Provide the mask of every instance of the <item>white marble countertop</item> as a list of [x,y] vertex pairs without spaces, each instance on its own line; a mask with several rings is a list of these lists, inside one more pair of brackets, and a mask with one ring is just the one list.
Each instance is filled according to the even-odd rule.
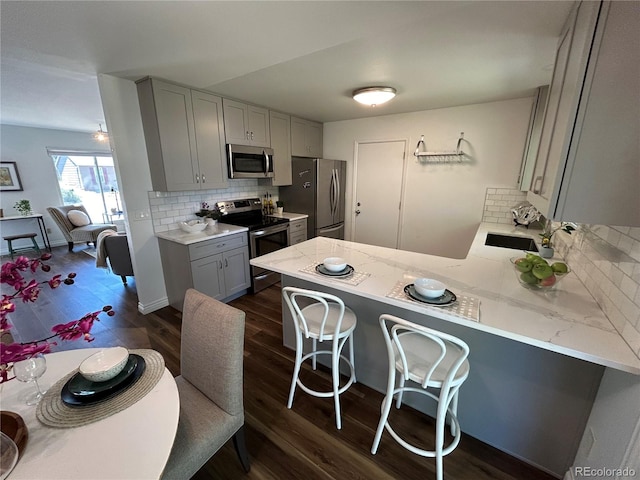
[[187,233],[180,229],[176,229],[165,232],[157,232],[154,236],[181,244],[188,245],[225,236],[248,231],[247,227],[238,226],[221,223],[216,223],[215,225],[209,226],[201,232],[195,233]]
[[280,214],[273,214],[268,216],[270,216],[278,218],[285,218],[291,221],[302,220],[300,219],[308,218],[308,214],[304,214],[289,212],[284,212]]
[[[532,237],[538,240],[537,231],[528,231],[522,227],[486,223],[480,225],[466,259],[454,259],[392,249],[321,237],[317,237],[298,244],[251,260],[251,264],[296,278],[310,281],[374,300],[428,315],[572,357],[635,374],[640,374],[640,360],[615,329],[575,273],[570,273],[550,292],[531,291],[520,285],[509,258],[523,254],[517,250],[486,246],[484,242],[487,232],[508,233]],[[424,307],[416,302],[410,302],[387,297],[398,281],[410,283],[417,277],[429,277],[443,281],[455,294],[475,297],[480,300],[480,320],[476,322],[448,314],[446,310]],[[320,263],[328,256],[341,256],[359,272],[371,274],[357,286],[301,270],[313,263]]]

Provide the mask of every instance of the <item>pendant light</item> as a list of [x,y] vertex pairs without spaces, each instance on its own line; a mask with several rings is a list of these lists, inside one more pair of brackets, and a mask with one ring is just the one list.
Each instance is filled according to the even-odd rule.
[[94,139],[100,142],[105,142],[109,140],[108,132],[102,130],[101,124],[99,124],[99,128],[93,136]]
[[353,91],[353,99],[360,103],[374,107],[384,103],[394,98],[396,94],[396,90],[391,87],[365,87]]

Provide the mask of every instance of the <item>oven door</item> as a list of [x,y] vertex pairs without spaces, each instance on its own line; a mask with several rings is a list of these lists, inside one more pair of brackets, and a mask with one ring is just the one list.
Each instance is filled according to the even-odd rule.
[[[253,258],[273,252],[289,246],[289,223],[285,223],[249,232],[250,253],[250,257]],[[251,266],[252,286],[254,293],[275,283],[280,280],[280,274],[259,267]]]
[[228,174],[229,178],[269,178],[274,176],[273,167],[273,150],[269,148],[256,147],[227,144],[228,168]]

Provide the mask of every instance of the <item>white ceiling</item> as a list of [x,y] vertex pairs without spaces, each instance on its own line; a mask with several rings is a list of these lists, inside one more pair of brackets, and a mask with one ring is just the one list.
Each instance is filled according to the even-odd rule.
[[[133,80],[152,75],[322,122],[414,111],[522,97],[550,80],[557,37],[572,5],[572,1],[354,1],[75,1],[0,1],[0,123],[92,132],[104,120],[97,83],[98,72]],[[372,109],[353,102],[350,95],[355,88],[379,84],[395,87],[399,95],[387,104]]]

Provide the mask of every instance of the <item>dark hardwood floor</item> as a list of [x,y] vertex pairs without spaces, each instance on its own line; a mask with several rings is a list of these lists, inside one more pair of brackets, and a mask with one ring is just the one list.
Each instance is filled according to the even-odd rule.
[[[353,385],[342,397],[343,429],[336,430],[332,399],[313,398],[297,389],[292,410],[285,408],[293,366],[293,353],[282,346],[280,288],[276,285],[255,295],[246,295],[229,304],[246,311],[246,326],[244,376],[247,444],[252,464],[250,473],[244,474],[230,441],[193,478],[236,479],[386,479],[421,480],[435,478],[435,459],[419,457],[402,448],[386,432],[375,457],[370,451],[379,416],[382,394],[360,384]],[[20,304],[12,317],[18,339],[25,341],[45,336],[53,325],[77,318],[106,304],[112,305],[116,312],[114,317],[104,316],[94,329],[95,341],[88,345],[84,341],[62,342],[55,348],[62,349],[123,345],[129,348],[153,348],[164,356],[167,368],[175,375],[179,374],[181,313],[168,306],[145,316],[138,312],[135,279],[130,278],[128,287],[123,285],[119,277],[104,270],[95,268],[95,260],[76,245],[74,252],[68,253],[65,247],[54,248],[51,273],[77,272],[76,284],[54,290],[44,289],[35,306]],[[464,434],[458,448],[444,459],[445,478],[451,480],[502,479],[506,480],[549,479],[553,477]],[[392,409],[392,423],[415,443],[427,446],[433,441],[433,422],[427,417],[404,406],[399,412]],[[326,370],[305,368],[304,382],[324,389],[330,383]]]

